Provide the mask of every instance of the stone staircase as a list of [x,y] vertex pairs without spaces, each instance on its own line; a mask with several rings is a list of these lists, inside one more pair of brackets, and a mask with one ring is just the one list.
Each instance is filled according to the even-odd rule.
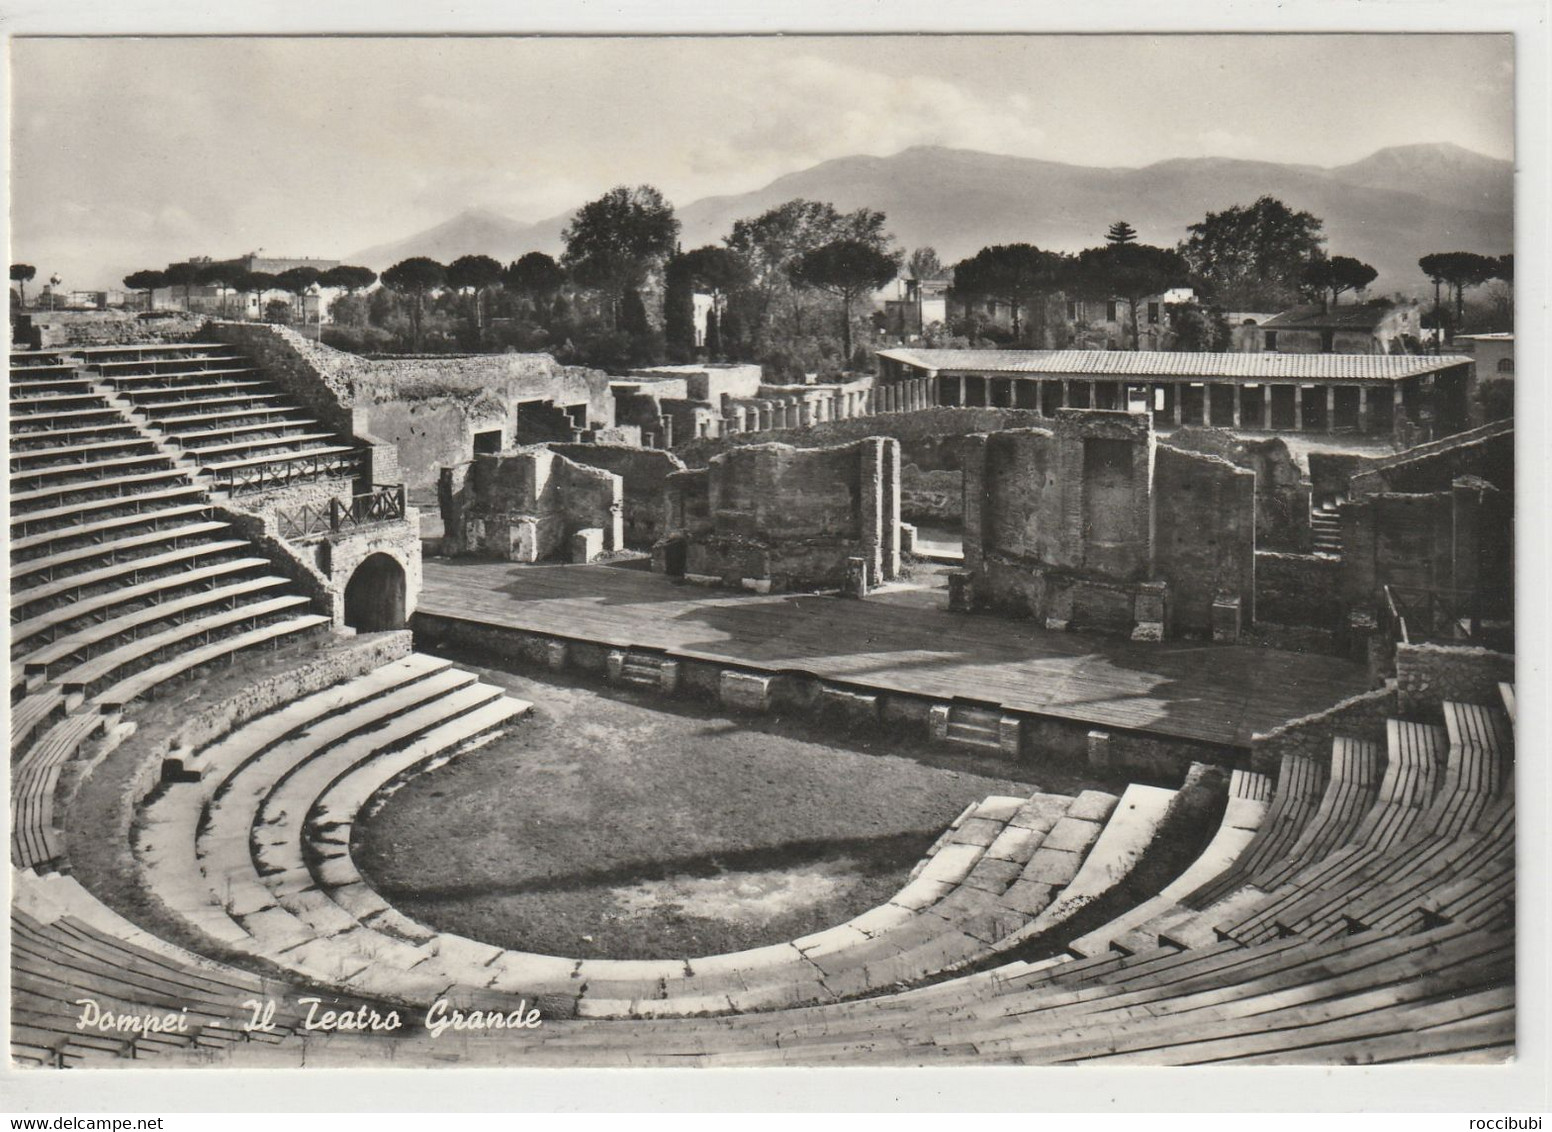
[[1339,510],[1341,499],[1332,499],[1313,508],[1310,515],[1313,538],[1313,548],[1315,553],[1329,556],[1340,557],[1342,553],[1342,537]]
[[933,738],[958,745],[978,748],[989,751],[1017,755],[1019,751],[1019,722],[1016,717],[1006,715],[999,710],[960,703],[934,705],[930,713],[930,727]]
[[635,649],[610,650],[607,659],[607,671],[609,679],[612,683],[640,686],[671,694],[677,689],[679,676],[679,663],[662,655]]

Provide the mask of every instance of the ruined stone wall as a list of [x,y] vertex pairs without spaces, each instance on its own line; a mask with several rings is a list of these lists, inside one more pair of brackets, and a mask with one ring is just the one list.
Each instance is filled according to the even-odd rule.
[[143,319],[132,313],[116,311],[36,311],[17,316],[13,337],[35,348],[70,346],[126,345],[153,342],[181,343],[198,340],[206,317],[182,312],[169,312]]
[[669,475],[684,470],[684,464],[673,454],[662,450],[601,443],[586,444],[552,444],[551,448],[572,461],[612,472],[621,478],[623,486],[624,545],[634,549],[649,549],[665,535],[666,495]]
[[1306,554],[1312,549],[1312,533],[1310,521],[1311,482],[1291,454],[1284,439],[1276,437],[1244,439],[1222,430],[1198,426],[1185,426],[1175,430],[1166,441],[1170,447],[1219,457],[1255,473],[1257,546],[1261,549]]
[[678,395],[695,401],[718,402],[724,395],[737,398],[747,398],[756,396],[762,382],[762,367],[756,364],[707,364],[662,366],[632,371],[632,375],[655,381],[661,379],[684,382],[686,392]]
[[1317,502],[1349,495],[1353,477],[1361,474],[1376,464],[1376,458],[1352,453],[1312,451],[1306,455],[1312,494]]
[[1513,420],[1493,423],[1428,444],[1377,462],[1352,478],[1351,489],[1354,496],[1391,492],[1419,493],[1448,491],[1455,479],[1464,476],[1476,476],[1504,491],[1513,491],[1515,446]]
[[1290,626],[1305,626],[1334,631],[1342,629],[1347,624],[1347,605],[1343,595],[1341,559],[1325,556],[1289,554],[1257,550],[1255,557],[1255,621]]
[[477,456],[470,464],[444,469],[439,486],[439,501],[444,525],[443,552],[452,555],[492,556],[524,563],[571,556],[571,538],[584,529],[602,530],[602,551],[610,552],[621,548],[623,533],[623,488],[619,475],[578,464],[542,446],[502,454]]
[[515,444],[511,414],[500,401],[485,394],[466,399],[433,397],[422,400],[391,401],[370,405],[364,413],[373,434],[392,440],[396,445],[405,484],[413,489],[435,486],[440,466],[449,466],[468,460],[473,452],[474,434],[481,432],[501,430],[503,450]]
[[[473,433],[500,427],[511,444],[514,418],[520,405],[550,401],[559,406],[586,405],[588,422],[601,428],[613,425],[614,401],[606,373],[562,365],[546,354],[505,354],[369,359],[318,344],[285,327],[259,323],[212,321],[201,332],[229,343],[255,359],[273,381],[330,428],[370,443],[394,447],[398,456],[395,478],[420,488],[436,482],[438,465],[453,465],[471,457]],[[387,477],[387,461],[378,457],[371,477],[378,483],[401,482]]]
[[899,440],[902,466],[901,501],[902,517],[909,522],[957,525],[963,521],[962,439],[966,436],[1049,424],[1049,420],[1034,410],[985,408],[932,408],[914,411],[882,414],[819,423],[805,427],[738,434],[674,445],[676,453],[691,467],[702,466],[715,455],[733,448],[757,443],[776,442],[808,447],[848,443],[867,437],[886,436]]
[[1477,647],[1424,644],[1397,644],[1395,656],[1396,680],[1401,709],[1407,712],[1436,715],[1443,701],[1501,706],[1502,702],[1498,686],[1500,682],[1512,683],[1515,679],[1515,660],[1513,656]]
[[1372,603],[1381,586],[1392,585],[1410,588],[1450,588],[1453,584],[1453,536],[1452,499],[1448,493],[1427,494],[1375,494],[1345,502],[1340,509],[1343,542],[1342,581],[1343,598],[1351,607],[1360,608]]
[[1284,754],[1298,755],[1323,763],[1329,762],[1333,739],[1338,736],[1369,740],[1383,745],[1386,741],[1386,720],[1398,713],[1398,696],[1393,688],[1381,687],[1344,700],[1321,712],[1290,721],[1267,733],[1252,736],[1251,770],[1276,777]]
[[[832,588],[847,584],[850,559],[864,559],[870,584],[895,576],[899,571],[898,447],[886,439],[872,439],[841,447],[808,450],[773,444],[741,447],[715,458],[706,469],[673,473],[668,477],[670,538],[684,540],[684,575],[702,581],[774,590]],[[666,555],[655,555],[655,565],[666,570]]]
[[1218,457],[1159,447],[1156,455],[1153,486],[1155,534],[1154,575],[1167,584],[1169,619],[1175,633],[1210,636],[1213,629],[1213,601],[1226,597],[1239,598],[1241,623],[1248,623],[1258,616],[1256,571],[1257,504],[1255,473]]

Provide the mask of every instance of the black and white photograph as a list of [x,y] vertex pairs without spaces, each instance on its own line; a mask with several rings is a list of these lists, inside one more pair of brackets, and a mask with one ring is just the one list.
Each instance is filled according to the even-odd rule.
[[10,1057],[13,1072],[403,1069],[667,1069],[1067,1067],[1070,1090],[1091,1070],[1179,1067],[1506,1067],[1517,1060],[1516,680],[1516,35],[1494,31],[1325,32],[906,35],[22,35],[9,38]]

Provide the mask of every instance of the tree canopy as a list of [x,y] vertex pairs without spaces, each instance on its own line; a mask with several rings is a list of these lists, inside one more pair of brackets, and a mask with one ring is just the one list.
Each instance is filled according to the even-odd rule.
[[839,298],[842,304],[843,366],[849,365],[852,354],[851,320],[853,303],[857,297],[882,287],[894,278],[899,268],[899,258],[882,250],[866,240],[845,238],[829,242],[804,254],[792,267],[793,280],[800,286],[819,289]]
[[168,286],[167,275],[165,271],[150,269],[143,269],[127,275],[123,278],[124,285],[133,290],[144,291],[146,295],[146,307],[150,310],[152,293],[155,289]]
[[1318,293],[1323,298],[1329,292],[1332,305],[1337,305],[1341,294],[1347,291],[1364,291],[1379,275],[1375,268],[1354,258],[1345,256],[1333,256],[1312,261],[1306,268],[1304,278],[1310,289]]
[[561,261],[578,283],[607,292],[612,303],[620,301],[626,292],[636,290],[673,251],[681,227],[673,209],[657,189],[647,184],[631,188],[622,185],[580,207],[563,233],[566,248]]
[[934,248],[930,246],[923,246],[912,251],[906,262],[906,270],[909,277],[916,280],[927,280],[941,278],[946,270]]
[[532,297],[551,295],[559,291],[565,282],[565,273],[553,257],[543,252],[532,251],[509,264],[502,274],[502,284],[512,291]]
[[322,286],[345,290],[348,294],[369,288],[378,278],[377,273],[367,267],[341,264],[324,271],[318,280]]
[[1203,221],[1188,226],[1189,238],[1180,248],[1193,276],[1204,292],[1221,306],[1231,309],[1279,310],[1296,302],[1306,266],[1323,253],[1323,221],[1307,211],[1295,211],[1272,196],[1263,196],[1250,206],[1235,206],[1220,212],[1208,212]]
[[1117,220],[1111,224],[1106,234],[1106,241],[1110,244],[1126,244],[1135,243],[1138,233],[1126,220]]
[[[1502,278],[1498,273],[1505,267],[1500,259],[1471,252],[1455,251],[1425,255],[1418,261],[1420,269],[1435,283],[1435,307],[1439,306],[1439,288],[1442,283],[1453,289],[1455,300],[1455,326],[1464,319],[1464,293],[1466,289],[1478,286],[1493,278]],[[1507,269],[1512,274],[1512,259]]]
[[736,220],[724,243],[745,260],[750,273],[749,302],[740,305],[748,316],[744,327],[754,340],[750,343],[758,352],[772,336],[779,306],[786,307],[795,328],[802,324],[801,289],[795,289],[793,270],[802,257],[833,240],[848,239],[859,241],[886,255],[893,251],[893,238],[886,230],[884,213],[865,208],[843,215],[831,204],[796,197],[755,217]]
[[1012,313],[1012,328],[1015,339],[1021,335],[1021,308],[1035,299],[1061,289],[1064,259],[1059,254],[1043,250],[1029,244],[1018,244],[989,246],[954,266],[954,291],[961,296],[981,296],[1009,305]]
[[1189,269],[1183,256],[1176,250],[1134,243],[1108,243],[1080,252],[1073,263],[1071,278],[1075,290],[1086,294],[1124,299],[1129,307],[1133,350],[1140,350],[1138,307],[1141,300],[1183,284],[1189,276]]
[[427,257],[412,257],[398,262],[381,274],[381,282],[389,290],[411,297],[410,318],[412,333],[412,345],[415,352],[419,352],[421,345],[421,331],[425,300],[429,294],[446,283],[446,268],[440,263]]
[[477,290],[496,285],[501,279],[503,269],[498,261],[486,255],[472,254],[459,257],[446,267],[446,285],[460,291]]

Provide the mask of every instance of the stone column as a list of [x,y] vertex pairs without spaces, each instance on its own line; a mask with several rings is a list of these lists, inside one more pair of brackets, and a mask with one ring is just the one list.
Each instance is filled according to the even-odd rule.
[[1369,433],[1370,415],[1370,388],[1366,386],[1359,386],[1358,419],[1358,430],[1361,435]]
[[1183,423],[1182,391],[1187,387],[1177,382],[1170,386],[1170,394],[1172,403],[1171,414],[1172,423],[1177,427]]
[[1294,430],[1301,433],[1304,427],[1302,397],[1302,387],[1296,383],[1292,385],[1294,401]]
[[1263,397],[1263,428],[1268,431],[1271,431],[1273,426],[1272,417],[1272,410],[1271,385],[1262,386],[1264,390]]
[[1242,391],[1242,387],[1236,383],[1232,387],[1232,426],[1237,429],[1241,427]]
[[1203,382],[1203,424],[1207,426],[1213,426],[1213,393],[1214,385],[1210,382]]
[[1325,388],[1326,414],[1326,433],[1333,433],[1335,429],[1335,386],[1327,384]]
[[1060,402],[1060,406],[1064,408],[1071,406],[1070,393],[1070,384],[1068,379],[1062,379],[1060,383],[1061,393]]
[[1393,387],[1392,429],[1393,435],[1399,434],[1406,420],[1404,395],[1402,383],[1398,381]]

